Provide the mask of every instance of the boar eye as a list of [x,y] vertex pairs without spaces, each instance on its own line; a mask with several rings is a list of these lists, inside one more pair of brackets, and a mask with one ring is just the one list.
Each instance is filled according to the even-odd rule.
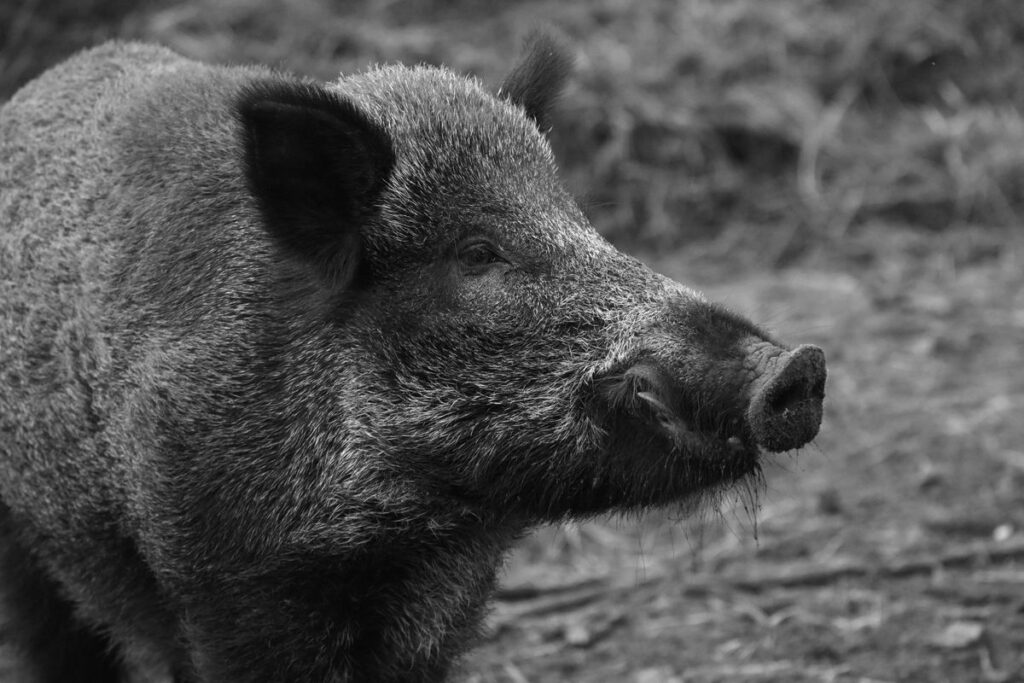
[[493,265],[506,262],[498,253],[496,248],[488,242],[476,240],[459,246],[458,257],[460,265],[464,274],[475,275],[484,273]]

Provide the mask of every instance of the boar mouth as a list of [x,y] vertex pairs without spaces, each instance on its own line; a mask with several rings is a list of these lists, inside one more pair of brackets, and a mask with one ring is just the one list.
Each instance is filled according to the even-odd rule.
[[710,408],[714,402],[687,395],[657,363],[642,361],[632,363],[625,370],[608,373],[598,381],[598,392],[603,398],[607,421],[621,449],[635,450],[652,441],[660,442],[662,455],[680,456],[688,461],[685,470],[690,484],[703,487],[741,478],[758,470],[762,449],[757,443],[750,428],[742,418],[729,416],[743,412]]
[[707,453],[709,449],[716,455],[720,454],[731,458],[758,457],[761,449],[750,441],[749,435],[738,429],[735,433],[716,431],[706,431],[694,427],[676,411],[672,409],[657,395],[650,391],[640,391],[635,394],[639,400],[647,404],[647,409],[654,423],[672,443],[676,450],[683,452],[698,453]]

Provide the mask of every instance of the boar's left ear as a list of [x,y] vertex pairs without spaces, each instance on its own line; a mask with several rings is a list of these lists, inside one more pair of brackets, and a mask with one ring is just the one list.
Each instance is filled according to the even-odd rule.
[[536,32],[527,37],[523,58],[506,78],[499,90],[499,96],[523,108],[529,117],[533,119],[540,130],[546,132],[550,126],[549,115],[551,107],[561,92],[573,66],[573,60],[565,46],[547,33]]
[[394,155],[387,134],[363,114],[354,104],[318,85],[294,80],[252,84],[242,92],[236,105],[243,128],[245,172],[250,189],[259,206],[267,231],[289,252],[316,267],[327,282],[339,289],[350,285],[358,269],[361,244],[360,229],[373,210],[393,167]]

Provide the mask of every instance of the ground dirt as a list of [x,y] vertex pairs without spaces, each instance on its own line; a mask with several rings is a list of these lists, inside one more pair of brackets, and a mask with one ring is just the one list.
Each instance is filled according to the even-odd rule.
[[73,49],[111,37],[154,39],[196,58],[214,61],[258,61],[325,78],[383,61],[444,63],[495,84],[530,26],[554,24],[576,48],[577,74],[555,117],[552,139],[570,185],[599,229],[621,247],[771,329],[785,342],[820,344],[830,364],[825,420],[819,437],[801,452],[767,459],[764,487],[748,486],[694,509],[543,529],[524,541],[510,558],[482,646],[468,656],[460,676],[466,682],[586,681],[1007,683],[1024,680],[1024,229],[1023,16],[1015,0],[867,0],[855,4],[808,0],[631,0],[413,3],[315,0],[17,1],[0,4],[0,98]]

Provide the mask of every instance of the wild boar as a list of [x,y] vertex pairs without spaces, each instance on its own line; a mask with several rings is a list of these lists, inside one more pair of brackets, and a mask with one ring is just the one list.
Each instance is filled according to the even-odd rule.
[[546,135],[548,111],[570,63],[553,41],[538,37],[496,95],[442,68],[386,66],[324,84],[261,68],[206,66],[155,46],[113,43],[79,54],[28,84],[0,110],[0,480],[3,578],[19,633],[43,680],[113,679],[123,674],[188,681],[442,681],[474,640],[504,555],[524,532],[539,523],[668,504],[710,494],[757,475],[763,454],[803,447],[819,430],[825,379],[824,354],[814,346],[787,347],[757,327],[618,251],[597,234],[560,183]]

